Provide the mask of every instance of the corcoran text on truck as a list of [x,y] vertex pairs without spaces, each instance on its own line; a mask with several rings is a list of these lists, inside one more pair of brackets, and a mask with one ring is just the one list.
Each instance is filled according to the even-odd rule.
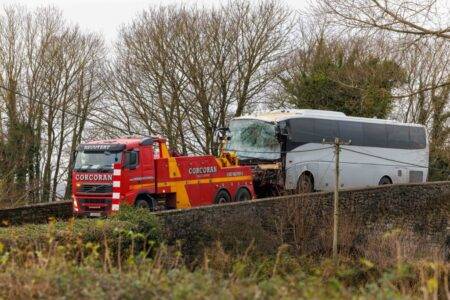
[[169,153],[165,139],[157,137],[126,137],[115,140],[98,141],[82,144],[78,147],[72,176],[72,193],[73,207],[75,215],[98,216],[103,216],[119,209],[120,205],[127,204],[156,210],[162,207],[170,209],[191,207],[236,201],[244,201],[254,198],[254,192],[250,167],[238,165],[236,157],[229,153],[224,153],[218,158],[211,155],[197,156],[178,156]]

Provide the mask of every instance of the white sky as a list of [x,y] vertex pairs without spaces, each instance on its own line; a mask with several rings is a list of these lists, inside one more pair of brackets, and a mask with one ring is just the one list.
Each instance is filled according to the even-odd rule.
[[[103,34],[107,42],[111,42],[115,40],[119,27],[123,24],[130,22],[134,16],[146,8],[164,5],[178,4],[204,6],[225,4],[229,0],[132,0],[0,0],[0,6],[6,5],[17,4],[26,6],[31,10],[40,6],[52,5],[61,9],[66,20],[72,23],[77,23],[83,29]],[[279,0],[293,9],[301,9],[307,7],[307,0]]]

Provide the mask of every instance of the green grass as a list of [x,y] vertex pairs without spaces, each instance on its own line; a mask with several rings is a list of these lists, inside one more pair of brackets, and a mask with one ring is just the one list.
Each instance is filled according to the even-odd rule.
[[186,261],[180,250],[180,245],[166,246],[162,243],[158,222],[146,211],[126,209],[115,217],[105,220],[84,219],[67,222],[55,222],[48,225],[29,225],[0,229],[0,298],[19,299],[41,298],[94,299],[146,299],[151,298],[174,299],[360,299],[417,299],[437,297],[447,297],[449,265],[428,260],[417,261],[398,256],[395,263],[382,267],[363,258],[342,258],[336,267],[327,257],[313,257],[295,256],[290,246],[282,245],[276,255],[263,256],[251,247],[241,253],[227,253],[219,242],[199,253],[194,261]]

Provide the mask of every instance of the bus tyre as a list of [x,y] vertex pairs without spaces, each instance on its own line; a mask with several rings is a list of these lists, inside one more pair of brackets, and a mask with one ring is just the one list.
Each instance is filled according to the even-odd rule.
[[380,179],[379,184],[380,185],[387,185],[392,184],[392,183],[391,179],[387,176],[384,176]]
[[135,203],[135,207],[140,208],[147,209],[152,211],[156,210],[155,209],[156,204],[155,204],[153,199],[138,198]]
[[217,194],[214,201],[215,204],[220,204],[227,203],[231,202],[231,198],[229,194],[226,190],[220,190]]
[[300,177],[297,186],[297,193],[301,194],[304,193],[312,193],[314,190],[314,186],[312,178],[309,174],[303,173]]
[[238,202],[251,200],[252,197],[251,196],[250,192],[245,188],[240,188],[237,192],[234,200]]

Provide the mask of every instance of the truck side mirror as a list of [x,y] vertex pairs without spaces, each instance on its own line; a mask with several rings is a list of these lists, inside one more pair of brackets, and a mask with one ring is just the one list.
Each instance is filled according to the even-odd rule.
[[228,127],[220,127],[222,128],[218,128],[214,131],[214,135],[217,140],[221,141],[226,140],[230,140],[230,136],[229,135],[230,131]]

